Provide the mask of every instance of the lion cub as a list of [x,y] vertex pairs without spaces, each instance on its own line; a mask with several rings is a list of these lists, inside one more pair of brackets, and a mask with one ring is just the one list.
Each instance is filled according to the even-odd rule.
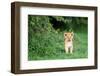
[[64,33],[64,36],[65,48],[66,53],[69,53],[69,51],[72,55],[73,51],[73,34],[74,36],[73,32],[68,32]]

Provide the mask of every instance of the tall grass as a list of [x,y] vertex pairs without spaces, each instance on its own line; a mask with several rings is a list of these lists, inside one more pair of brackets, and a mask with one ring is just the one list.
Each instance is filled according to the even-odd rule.
[[85,33],[75,33],[74,38],[74,43],[73,41],[74,45],[74,53],[72,54],[66,54],[64,48],[64,39],[63,32],[61,33],[52,33],[46,34],[43,36],[39,36],[33,39],[32,40],[32,48],[28,50],[30,51],[28,52],[29,54],[28,56],[29,60],[40,60],[55,59],[71,59],[82,58],[86,58],[88,54],[88,51],[87,46],[88,48],[87,39],[87,34]]

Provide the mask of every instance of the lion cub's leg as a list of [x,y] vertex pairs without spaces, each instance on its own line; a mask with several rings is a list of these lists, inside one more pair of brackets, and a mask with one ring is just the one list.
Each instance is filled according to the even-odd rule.
[[70,53],[73,54],[73,47],[74,46],[70,47]]
[[65,47],[66,54],[67,52],[68,54],[69,49],[68,51],[68,47]]

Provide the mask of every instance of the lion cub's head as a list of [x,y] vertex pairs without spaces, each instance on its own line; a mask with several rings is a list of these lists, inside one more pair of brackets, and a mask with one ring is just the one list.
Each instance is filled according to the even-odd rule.
[[67,32],[65,33],[64,34],[64,39],[68,41],[69,42],[73,40],[73,34],[74,36],[73,32]]

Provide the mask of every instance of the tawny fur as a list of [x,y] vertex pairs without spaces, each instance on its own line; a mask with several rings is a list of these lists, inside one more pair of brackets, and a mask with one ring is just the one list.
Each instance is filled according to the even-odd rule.
[[73,51],[73,34],[74,36],[73,32],[67,32],[63,34],[65,35],[64,36],[65,48],[65,52],[67,53],[71,53],[72,55]]

